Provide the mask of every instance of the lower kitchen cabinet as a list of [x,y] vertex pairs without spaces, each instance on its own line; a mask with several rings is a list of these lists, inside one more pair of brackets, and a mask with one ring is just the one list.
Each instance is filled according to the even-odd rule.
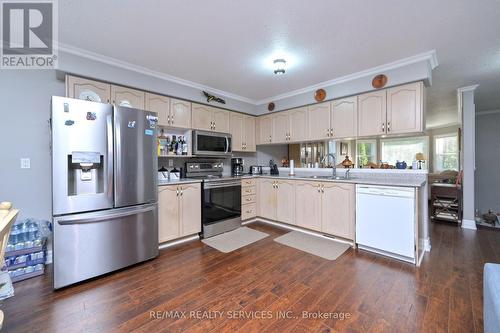
[[354,239],[355,229],[355,184],[341,184],[325,182],[321,184],[321,231],[325,233],[348,239]]
[[178,238],[194,234],[201,232],[201,186],[198,182],[193,184],[171,185],[160,186],[158,190],[159,243],[161,243]]
[[276,220],[276,199],[277,199],[275,190],[276,180],[272,179],[263,178],[259,179],[258,190],[258,216],[268,219],[272,220]]
[[305,228],[317,231],[321,231],[321,182],[299,181],[295,181],[295,217],[296,225]]
[[275,188],[276,196],[276,220],[286,223],[291,224],[295,224],[294,204],[295,200],[294,195],[294,181],[278,180],[276,183],[276,190]]

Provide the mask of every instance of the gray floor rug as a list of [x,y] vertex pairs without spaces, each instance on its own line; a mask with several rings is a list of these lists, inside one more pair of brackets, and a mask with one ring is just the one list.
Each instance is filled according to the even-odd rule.
[[221,252],[228,253],[250,244],[260,240],[270,235],[247,227],[246,227],[241,227],[235,230],[202,240],[202,242],[211,247],[216,249]]
[[279,243],[329,260],[335,260],[347,250],[350,246],[350,245],[321,237],[307,234],[296,231],[292,231],[273,240]]

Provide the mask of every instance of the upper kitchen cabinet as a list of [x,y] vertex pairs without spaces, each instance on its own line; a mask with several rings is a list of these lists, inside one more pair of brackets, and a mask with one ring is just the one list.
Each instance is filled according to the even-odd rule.
[[241,151],[254,152],[256,151],[255,138],[255,117],[251,116],[247,116],[239,113],[234,112],[230,112],[230,133],[232,136],[232,151]]
[[145,92],[138,90],[120,86],[112,85],[111,88],[111,97],[112,103],[116,105],[140,109],[145,109]]
[[214,126],[213,130],[216,132],[227,133],[229,133],[229,118],[230,112],[228,111],[216,108],[213,108],[213,118]]
[[229,112],[225,110],[220,109],[205,105],[197,104],[192,103],[192,125],[193,129],[226,133],[229,133],[230,121]]
[[331,107],[330,102],[325,102],[327,103],[315,104],[308,107],[308,140],[320,140],[329,139],[331,135],[330,116],[331,111]]
[[399,134],[421,132],[424,130],[423,125],[423,83],[421,82],[414,83],[387,89],[387,119],[386,130],[387,134]]
[[257,134],[257,138],[258,144],[264,144],[273,143],[273,116],[271,115],[265,115],[267,116],[262,116],[258,118]]
[[293,109],[288,111],[289,117],[289,141],[296,142],[303,141],[307,140],[308,130],[308,111],[306,106],[301,108]]
[[386,133],[386,91],[384,90],[364,94],[358,96],[358,136],[374,136],[381,135]]
[[348,138],[355,138],[358,134],[358,107],[357,96],[336,100],[331,102],[331,138],[337,139]]
[[170,126],[181,128],[187,128],[187,129],[191,128],[192,113],[191,104],[190,102],[182,100],[171,98],[170,101]]
[[289,141],[290,135],[290,120],[288,112],[279,112],[273,115],[273,120],[272,143],[284,143]]
[[145,98],[145,109],[149,111],[156,112],[158,115],[158,125],[163,126],[170,126],[170,98],[160,95],[150,93],[146,93]]
[[80,99],[97,102],[104,103],[110,103],[111,95],[111,85],[107,83],[86,79],[69,75],[66,75],[66,96],[72,98]]

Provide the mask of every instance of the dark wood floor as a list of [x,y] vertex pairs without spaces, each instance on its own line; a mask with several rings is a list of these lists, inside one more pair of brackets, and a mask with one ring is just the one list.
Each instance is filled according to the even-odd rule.
[[[268,233],[272,236],[232,253],[223,254],[198,241],[162,251],[157,259],[101,278],[56,292],[51,291],[51,274],[15,284],[15,297],[4,301],[1,307],[5,314],[4,332],[106,332],[110,331],[171,332],[266,332],[482,332],[482,271],[484,262],[500,262],[500,233],[486,230],[470,231],[446,225],[432,225],[432,251],[426,255],[420,270],[408,264],[352,249],[333,262],[278,244],[272,239],[285,231],[261,224],[253,224],[254,228]],[[301,317],[303,311],[329,313],[350,313],[349,319],[321,318],[306,319]],[[223,315],[214,319],[191,318],[189,311],[209,311],[213,315],[221,311]],[[176,311],[180,318],[151,318],[151,311]],[[278,311],[290,311],[299,318],[286,319],[277,318]],[[273,318],[257,319],[235,318],[239,315],[268,316]],[[181,318],[182,311],[187,311],[186,318]]]

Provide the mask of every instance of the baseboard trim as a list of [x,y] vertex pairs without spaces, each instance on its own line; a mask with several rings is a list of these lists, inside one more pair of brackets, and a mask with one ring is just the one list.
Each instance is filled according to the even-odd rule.
[[159,245],[159,248],[160,250],[165,249],[174,246],[200,239],[199,235],[195,234],[197,235],[188,236],[183,238],[170,241],[168,241]]
[[334,236],[326,235],[322,233],[309,230],[294,226],[279,222],[269,220],[261,218],[255,218],[250,220],[242,222],[242,225],[247,225],[256,222],[260,222],[278,227],[283,229],[300,232],[314,236],[319,237],[325,238],[342,243],[347,244],[355,248],[355,243],[352,241],[350,241],[340,238]]
[[462,219],[462,222],[461,227],[465,229],[476,230],[478,230],[477,229],[476,225],[475,220],[466,219]]

